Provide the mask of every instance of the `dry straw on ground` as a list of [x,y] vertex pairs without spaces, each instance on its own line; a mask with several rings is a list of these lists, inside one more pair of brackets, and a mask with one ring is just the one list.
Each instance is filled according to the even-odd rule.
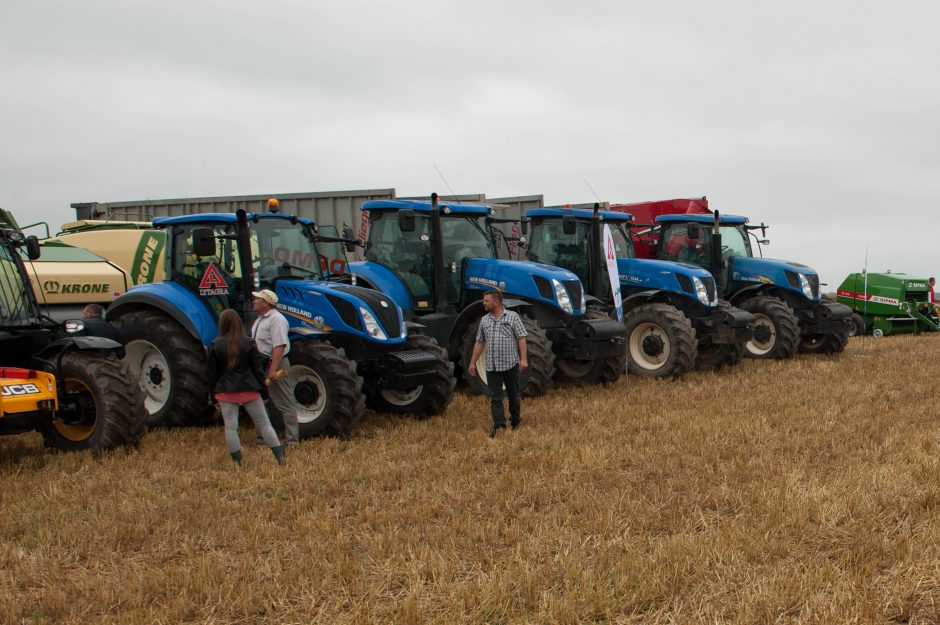
[[371,414],[351,440],[312,439],[291,450],[289,467],[276,467],[268,451],[246,443],[244,467],[236,470],[225,451],[221,429],[151,432],[138,450],[95,456],[45,452],[37,435],[0,439],[0,623],[826,623],[937,622],[940,617],[940,444],[936,389],[938,336],[853,339],[842,357],[801,357],[789,362],[746,362],[731,371],[696,373],[678,382],[638,380],[608,388],[558,388],[544,398],[524,402],[525,427],[495,440],[487,438],[487,403],[483,398],[459,395],[447,416],[421,422]]

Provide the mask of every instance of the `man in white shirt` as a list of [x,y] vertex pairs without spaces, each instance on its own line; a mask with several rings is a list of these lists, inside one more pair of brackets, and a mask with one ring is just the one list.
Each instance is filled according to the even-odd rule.
[[285,433],[285,441],[288,446],[299,442],[299,427],[296,409],[287,377],[277,375],[279,370],[288,370],[290,366],[287,356],[290,349],[288,334],[289,325],[285,317],[275,308],[278,298],[274,292],[269,290],[253,292],[252,306],[258,317],[252,325],[251,335],[259,351],[270,360],[265,373],[267,378],[269,397],[283,418]]

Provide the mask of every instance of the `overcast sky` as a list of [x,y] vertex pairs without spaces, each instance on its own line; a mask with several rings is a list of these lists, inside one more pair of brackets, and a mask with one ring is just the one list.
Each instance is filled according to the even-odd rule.
[[395,187],[401,196],[448,192],[434,164],[456,193],[484,193],[490,197],[544,194],[547,204],[596,201],[624,202],[707,195],[712,208],[770,223],[768,255],[814,266],[831,289],[864,263],[867,246],[871,269],[940,276],[936,223],[940,201],[940,85],[938,81],[940,2],[922,0],[894,3],[868,1],[555,2],[427,1],[392,2],[94,1],[7,0],[0,4],[0,207],[12,210],[21,223],[44,219],[54,227],[75,217],[69,203]]

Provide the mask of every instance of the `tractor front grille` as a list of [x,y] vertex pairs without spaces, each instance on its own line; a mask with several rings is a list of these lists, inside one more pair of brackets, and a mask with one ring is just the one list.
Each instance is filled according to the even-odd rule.
[[684,274],[676,273],[675,275],[679,284],[681,289],[689,293],[694,295],[694,290],[692,286],[691,278]]
[[354,305],[348,301],[333,295],[327,294],[327,298],[337,312],[341,319],[349,326],[357,330],[362,331],[362,322],[359,314]]

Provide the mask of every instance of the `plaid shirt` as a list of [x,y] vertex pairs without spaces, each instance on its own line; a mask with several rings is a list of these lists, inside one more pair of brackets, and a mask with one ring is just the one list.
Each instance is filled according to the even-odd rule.
[[509,310],[504,310],[498,321],[488,312],[481,320],[476,338],[477,342],[485,342],[486,348],[487,371],[507,371],[519,363],[519,357],[518,340],[528,336],[526,331],[519,315]]

